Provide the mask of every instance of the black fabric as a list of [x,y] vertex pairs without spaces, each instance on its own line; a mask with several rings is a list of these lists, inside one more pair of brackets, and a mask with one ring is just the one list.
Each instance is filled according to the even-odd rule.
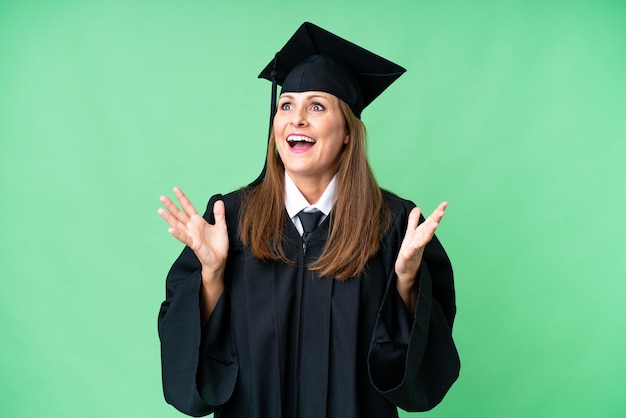
[[332,94],[347,103],[355,115],[359,118],[363,107],[363,95],[355,73],[349,66],[336,58],[334,59],[324,55],[311,55],[305,59],[292,69],[282,84],[281,93],[294,92],[320,91]]
[[287,255],[295,263],[258,262],[241,243],[237,228],[242,194],[238,192],[223,196],[213,196],[204,217],[210,221],[214,202],[221,198],[225,203],[230,246],[225,277],[225,291],[205,328],[201,329],[199,307],[200,265],[192,250],[185,248],[170,270],[166,284],[166,298],[158,315],[165,399],[182,412],[196,417],[215,412],[215,417],[330,418],[397,418],[396,405],[408,411],[428,410],[439,403],[458,375],[460,364],[451,334],[455,305],[452,270],[448,259],[436,236],[426,248],[419,276],[419,294],[415,313],[409,314],[396,290],[394,264],[413,204],[386,192],[384,196],[393,214],[391,229],[382,240],[382,249],[369,261],[365,275],[344,281],[320,277],[306,268],[321,252],[328,234],[328,217],[312,233],[305,253],[299,233],[287,219],[285,245]]

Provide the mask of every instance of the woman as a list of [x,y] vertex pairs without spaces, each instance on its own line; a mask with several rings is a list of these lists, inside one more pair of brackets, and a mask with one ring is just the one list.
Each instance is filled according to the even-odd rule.
[[405,70],[310,23],[303,24],[260,76],[283,86],[273,120],[264,172],[253,184],[237,192],[212,197],[203,216],[199,215],[180,189],[174,189],[182,210],[166,197],[161,198],[167,210],[158,210],[170,226],[169,232],[186,245],[167,277],[167,295],[159,315],[165,400],[189,415],[199,416],[214,412],[216,417],[397,417],[397,406],[409,411],[427,410],[439,403],[458,375],[460,362],[450,333],[455,312],[452,273],[449,261],[434,233],[445,212],[445,201],[424,221],[415,205],[379,188],[368,165],[365,153],[365,129],[359,118],[361,111]]

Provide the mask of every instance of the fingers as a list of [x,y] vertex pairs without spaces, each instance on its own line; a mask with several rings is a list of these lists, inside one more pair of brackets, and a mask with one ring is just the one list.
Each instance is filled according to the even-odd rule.
[[[424,223],[433,223],[438,224],[441,220],[445,214],[445,211],[449,203],[445,201],[439,204],[439,205],[428,218],[427,217]],[[419,222],[421,211],[420,207],[416,207],[411,210],[408,220],[407,230],[414,230],[420,225]]]
[[434,224],[435,230],[438,225],[445,214],[445,211],[449,203],[444,201],[440,204],[426,220],[425,223],[427,222],[433,224]]
[[191,247],[192,243],[192,241],[188,234],[182,230],[172,227],[168,228],[168,232],[182,243],[186,245]]
[[170,226],[175,227],[183,223],[179,219],[182,215],[176,206],[165,196],[161,196],[160,199],[161,201],[168,210],[167,211],[162,208],[159,208],[158,211],[159,214]]
[[179,188],[175,187],[173,190],[177,198],[180,203],[183,210],[181,211],[169,198],[165,196],[161,196],[160,199],[169,212],[175,217],[177,221],[186,224],[192,216],[198,214],[193,205],[186,196]]
[[159,215],[170,225],[170,229],[169,227],[167,231],[180,241],[186,245],[188,245],[190,240],[186,232],[186,224],[181,222],[169,212],[159,207],[158,211]]
[[[188,220],[188,216],[175,205],[169,198],[165,196],[160,196],[160,200],[166,208],[168,212],[166,213],[171,216],[169,217],[177,222],[186,223]],[[168,221],[169,225],[175,226],[175,225]],[[168,220],[162,213],[162,215],[166,221]],[[161,211],[166,212],[162,210],[162,208]]]
[[[160,200],[167,210],[160,208],[158,210],[159,215],[170,225],[168,232],[184,244],[195,250],[204,240],[204,233],[212,229],[212,226],[207,224],[206,220],[201,216],[197,212],[192,204],[183,192],[178,188],[174,188],[174,192],[183,210],[178,208],[176,204],[166,196],[161,196]],[[215,220],[215,226],[219,226],[220,230],[226,231],[225,208],[223,201],[219,200],[214,204],[213,213]],[[228,232],[223,232],[224,236]]]
[[435,215],[438,217],[438,221],[440,221],[443,217],[445,214],[445,210],[447,209],[448,203],[449,202],[445,201],[441,203],[440,204],[435,210],[431,216],[434,215]]
[[190,217],[196,214],[197,214],[197,212],[192,204],[188,199],[184,193],[178,187],[174,187],[174,190],[175,194],[181,205],[186,214]]
[[176,225],[178,222],[170,213],[162,208],[158,208],[158,213],[166,222],[172,226]]
[[422,225],[424,229],[430,233],[431,236],[435,231],[439,225],[440,222],[445,214],[445,210],[448,204],[447,202],[442,202],[425,221]]
[[182,191],[178,188],[174,187],[174,191],[177,198],[181,204],[183,210],[180,210],[172,200],[165,196],[161,196],[160,200],[167,210],[160,208],[158,210],[159,215],[171,226],[167,231],[180,241],[186,245],[190,245],[191,239],[187,232],[187,228],[191,217],[197,214],[193,206]]
[[408,220],[407,230],[415,230],[418,226],[421,213],[421,209],[418,207],[416,207],[411,210]]
[[408,247],[412,253],[417,251],[428,243],[434,235],[445,213],[448,203],[444,201],[441,203],[425,221],[420,224],[419,222],[420,208],[414,208],[409,215],[407,227],[406,239],[408,239]]

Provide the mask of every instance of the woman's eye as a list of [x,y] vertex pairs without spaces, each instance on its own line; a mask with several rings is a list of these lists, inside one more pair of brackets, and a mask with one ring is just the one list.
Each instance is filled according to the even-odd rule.
[[290,110],[291,108],[291,103],[287,102],[283,102],[285,103],[280,104],[280,109],[285,111],[286,110]]
[[313,105],[312,103],[311,109],[315,111],[321,111],[325,110],[324,106],[318,103],[314,103]]

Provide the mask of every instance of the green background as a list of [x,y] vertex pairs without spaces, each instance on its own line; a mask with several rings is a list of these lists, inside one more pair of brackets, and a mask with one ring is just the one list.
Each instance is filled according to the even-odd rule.
[[261,168],[266,137],[270,84],[255,77],[303,20],[309,20],[405,66],[409,71],[362,115],[368,127],[370,160],[381,185],[431,210],[444,198],[451,204],[438,233],[454,263],[458,295],[458,315],[454,332],[462,360],[461,376],[441,405],[425,417],[626,417],[626,327],[624,251],[626,192],[626,3],[622,1],[338,1],[296,2],[279,1],[0,1],[0,332],[0,417],[173,417],[182,416],[162,400],[156,319],[169,266],[181,249],[157,214],[159,196],[180,185],[201,210],[212,193],[231,191],[253,180]]

